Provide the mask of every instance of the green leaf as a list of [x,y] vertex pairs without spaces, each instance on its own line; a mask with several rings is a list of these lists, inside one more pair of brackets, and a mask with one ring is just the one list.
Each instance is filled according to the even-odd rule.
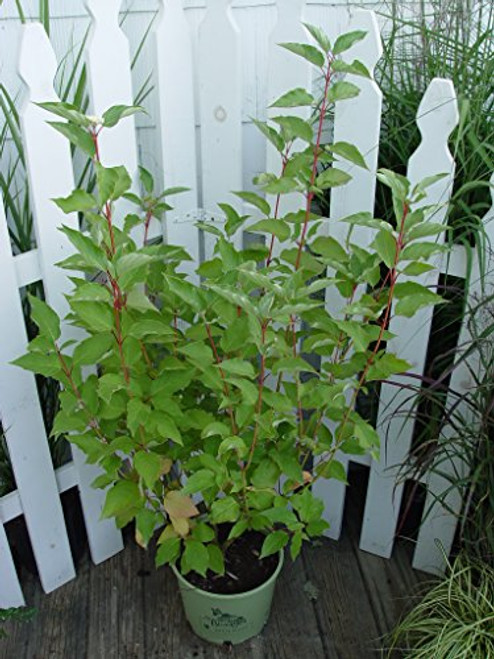
[[271,107],[280,107],[287,108],[292,107],[311,106],[314,102],[314,97],[303,88],[296,88],[284,94],[271,105]]
[[340,60],[335,60],[332,65],[332,68],[335,73],[339,73],[350,74],[363,77],[368,79],[372,79],[372,76],[367,67],[359,60],[355,59],[351,63]]
[[160,436],[164,439],[170,439],[179,445],[183,445],[183,441],[182,436],[174,421],[170,417],[163,415],[158,424],[158,429]]
[[302,545],[303,539],[303,535],[301,531],[297,531],[292,537],[292,541],[290,547],[290,555],[293,561],[297,558],[300,553]]
[[218,524],[228,522],[235,522],[238,520],[240,513],[240,504],[232,497],[225,497],[225,498],[214,501],[211,507],[211,519],[213,523]]
[[48,122],[55,130],[63,135],[70,141],[70,143],[79,148],[85,153],[93,159],[95,155],[95,146],[93,140],[88,132],[81,127],[70,124],[59,122]]
[[420,309],[427,306],[445,303],[445,300],[439,295],[431,291],[425,287],[415,282],[407,282],[395,285],[395,296],[399,300],[394,309],[395,315],[401,315],[407,317],[411,317]]
[[198,522],[194,527],[192,533],[192,537],[197,540],[201,542],[208,542],[212,541],[215,537],[215,533],[213,529],[209,526],[202,522]]
[[185,542],[185,548],[182,556],[181,567],[181,571],[184,575],[191,571],[194,571],[203,576],[205,576],[209,566],[209,552],[203,543],[193,539],[187,539]]
[[60,230],[66,235],[83,258],[87,265],[99,270],[106,271],[108,268],[108,260],[104,252],[99,246],[94,243],[92,239],[79,231],[63,225]]
[[262,220],[254,224],[249,226],[249,231],[253,232],[268,233],[266,234],[274,235],[282,242],[286,241],[291,236],[291,230],[289,225],[281,219],[268,219],[266,220]]
[[141,494],[137,483],[129,481],[118,481],[107,493],[105,503],[101,515],[102,519],[120,515],[122,513],[127,513],[133,511],[137,512],[142,504]]
[[406,237],[407,242],[415,240],[419,238],[443,234],[447,229],[447,228],[444,224],[428,222],[424,222],[411,228]]
[[306,361],[301,357],[291,357],[278,360],[273,364],[272,370],[274,374],[278,374],[280,372],[292,373],[309,372],[316,373],[315,369]]
[[343,247],[342,247],[337,240],[331,237],[319,236],[321,237],[316,238],[311,245],[311,249],[314,253],[319,254],[324,258],[332,261],[343,262],[348,261],[348,255]]
[[107,303],[93,302],[87,302],[71,300],[70,304],[78,319],[83,326],[93,332],[107,332],[113,330],[114,318],[112,309]]
[[425,273],[435,269],[435,266],[427,263],[417,262],[412,262],[406,266],[401,272],[405,275],[410,276],[419,276]]
[[155,561],[157,568],[165,564],[174,563],[180,554],[181,540],[179,537],[170,537],[163,541],[159,546],[156,553]]
[[394,267],[397,254],[397,245],[396,240],[390,231],[382,228],[377,234],[372,244],[372,245],[381,259],[388,268],[392,268]]
[[132,182],[131,178],[124,166],[119,166],[110,168],[104,167],[100,163],[96,163],[96,170],[97,182],[99,193],[99,201],[101,206],[110,201],[115,201],[130,189]]
[[139,166],[139,177],[145,192],[149,194],[153,193],[154,186],[154,182],[152,174],[148,170],[141,166]]
[[262,547],[261,554],[260,558],[262,559],[270,555],[277,553],[287,545],[289,538],[286,532],[282,531],[274,531],[267,536],[264,541]]
[[355,44],[359,42],[365,38],[368,32],[360,30],[355,30],[357,31],[352,31],[339,36],[336,40],[332,51],[333,55],[337,55],[348,50]]
[[36,103],[38,106],[55,115],[63,118],[67,120],[72,124],[80,126],[89,127],[90,123],[89,119],[74,105],[66,102],[54,101],[56,102],[48,102]]
[[280,470],[277,464],[270,459],[264,459],[255,470],[251,478],[251,481],[254,486],[261,489],[266,488],[273,488],[276,484],[280,476]]
[[239,376],[246,377],[251,379],[255,378],[256,374],[255,370],[252,364],[248,361],[237,358],[232,358],[234,359],[223,360],[218,367],[222,369],[226,374]]
[[355,422],[354,432],[360,447],[366,451],[370,450],[374,452],[380,447],[380,439],[376,430],[368,423],[360,419]]
[[157,517],[157,513],[144,507],[136,516],[136,540],[146,549],[154,533],[158,521]]
[[347,81],[336,81],[330,88],[328,94],[328,102],[332,103],[357,97],[360,93],[360,88],[356,85]]
[[68,214],[74,212],[82,212],[97,208],[97,201],[93,196],[84,190],[76,189],[66,198],[54,198],[53,201],[64,213]]
[[301,118],[293,116],[278,116],[272,118],[272,121],[278,124],[282,129],[284,137],[287,142],[292,142],[295,138],[299,138],[311,144],[313,140],[313,129],[310,123]]
[[422,259],[427,260],[434,254],[447,251],[448,247],[440,243],[428,242],[417,242],[406,246],[402,253],[401,258],[402,261],[417,261]]
[[105,355],[109,352],[114,345],[114,337],[108,333],[100,333],[83,340],[79,343],[74,350],[73,357],[73,361],[75,365],[88,365],[97,364],[101,359]]
[[285,143],[281,135],[275,130],[266,123],[257,120],[253,118],[252,120],[254,124],[275,148],[280,154],[283,153],[285,147]]
[[327,55],[331,49],[331,42],[322,29],[318,27],[308,23],[303,23],[304,26]]
[[316,467],[316,474],[326,479],[334,479],[347,484],[347,476],[345,468],[342,463],[332,458],[329,462],[320,462]]
[[138,451],[134,457],[134,466],[137,472],[143,479],[146,486],[151,489],[153,488],[161,475],[162,463],[160,457],[155,453],[143,451]]
[[227,236],[232,236],[242,225],[245,221],[247,216],[241,216],[231,205],[224,203],[219,203],[218,205],[225,215],[226,218],[225,229]]
[[127,407],[127,426],[134,435],[140,426],[145,427],[151,412],[151,408],[146,404],[136,398],[133,398],[129,400]]
[[218,574],[222,576],[225,572],[225,564],[223,554],[221,550],[217,545],[213,544],[209,544],[207,548],[209,555],[209,569]]
[[267,183],[262,184],[262,188],[266,193],[275,195],[282,194],[287,194],[292,192],[296,190],[299,186],[299,185],[296,179],[288,176],[284,176],[280,178],[273,178],[266,182]]
[[101,399],[108,403],[109,403],[112,396],[118,391],[126,388],[126,384],[122,375],[114,373],[109,373],[100,377],[98,384],[98,393]]
[[218,455],[221,456],[229,452],[234,451],[241,459],[246,455],[248,450],[244,440],[239,437],[232,436],[227,438],[222,441],[218,449]]
[[291,42],[284,43],[278,45],[303,58],[313,64],[319,67],[323,67],[325,63],[325,55],[316,47],[311,45]]
[[30,316],[39,328],[41,333],[46,336],[54,342],[58,340],[61,334],[60,325],[60,320],[56,312],[49,307],[45,302],[34,296],[28,293],[28,298],[31,310]]
[[316,187],[323,190],[344,185],[350,181],[353,178],[347,173],[334,167],[329,167],[318,176],[315,183]]
[[185,485],[182,491],[186,494],[192,494],[203,491],[211,487],[215,486],[215,474],[211,471],[207,469],[202,469],[189,476]]
[[256,207],[265,215],[269,217],[271,212],[271,208],[268,202],[257,194],[252,192],[238,191],[233,193],[244,201]]
[[384,353],[377,359],[374,362],[369,369],[366,376],[366,381],[379,380],[387,379],[391,375],[406,372],[412,367],[407,361],[401,359],[390,353]]
[[103,115],[103,125],[107,128],[113,127],[119,123],[124,118],[140,112],[147,113],[143,107],[139,106],[115,105],[106,110]]
[[143,312],[150,311],[156,312],[158,311],[143,291],[135,288],[129,292],[126,299],[126,303],[127,307]]
[[165,276],[165,281],[171,292],[188,305],[196,312],[200,312],[202,310],[203,306],[201,295],[197,287],[190,282],[182,278],[173,276]]
[[341,141],[327,147],[327,150],[364,169],[368,169],[364,158],[357,147],[350,143]]

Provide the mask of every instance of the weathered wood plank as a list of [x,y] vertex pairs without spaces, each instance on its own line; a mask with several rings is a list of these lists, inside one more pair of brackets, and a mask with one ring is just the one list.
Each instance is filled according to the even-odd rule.
[[[391,628],[405,605],[407,596],[422,576],[411,569],[407,550],[402,544],[398,547],[394,558],[388,561],[357,549],[363,494],[351,487],[344,533],[339,543],[325,539],[319,546],[305,549],[302,558],[292,564],[288,557],[276,589],[271,617],[262,635],[232,649],[212,646],[195,637],[186,623],[175,578],[168,568],[155,570],[152,553],[144,553],[129,537],[125,551],[99,566],[93,566],[87,561],[80,569],[78,578],[49,596],[43,596],[33,576],[23,579],[27,603],[38,607],[39,613],[30,625],[9,625],[10,636],[0,647],[0,657],[7,659],[63,659],[67,657],[99,659],[222,659],[291,659],[298,657],[317,659],[368,659],[379,646],[379,638]],[[318,599],[313,603],[304,588],[309,580],[318,592]]]

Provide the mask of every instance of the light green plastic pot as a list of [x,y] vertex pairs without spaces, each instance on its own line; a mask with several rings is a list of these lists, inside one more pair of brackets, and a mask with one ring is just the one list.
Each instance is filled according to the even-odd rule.
[[212,643],[221,644],[227,642],[233,644],[239,644],[260,633],[268,620],[276,581],[283,564],[283,553],[280,552],[278,565],[272,576],[263,585],[244,593],[229,595],[211,593],[200,589],[189,583],[178,571],[174,565],[172,569],[178,581],[186,617],[196,635]]

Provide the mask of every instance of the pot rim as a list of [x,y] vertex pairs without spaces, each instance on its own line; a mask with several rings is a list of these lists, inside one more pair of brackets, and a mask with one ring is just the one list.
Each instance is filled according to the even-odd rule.
[[209,597],[223,601],[230,601],[236,599],[236,600],[248,597],[259,592],[274,582],[278,577],[284,563],[284,553],[282,549],[278,553],[279,558],[277,567],[269,579],[253,589],[244,592],[233,594],[226,594],[216,593],[204,590],[192,584],[180,573],[175,564],[171,564],[170,566],[180,585],[180,589],[197,592],[205,595]]

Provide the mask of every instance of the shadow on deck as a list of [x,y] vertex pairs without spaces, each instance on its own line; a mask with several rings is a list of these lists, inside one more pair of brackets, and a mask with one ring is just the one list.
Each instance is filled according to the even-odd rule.
[[0,658],[5,659],[216,659],[223,657],[238,659],[363,659],[380,656],[381,639],[394,625],[424,575],[412,570],[409,549],[404,542],[397,542],[392,559],[386,560],[358,550],[358,541],[362,506],[357,487],[351,487],[352,496],[347,497],[345,530],[339,542],[324,539],[314,547],[306,547],[296,563],[287,560],[277,586],[270,620],[262,635],[236,648],[215,647],[197,639],[189,629],[183,615],[177,584],[169,569],[154,570],[152,557],[127,539],[125,551],[99,566],[94,566],[86,554],[80,562],[77,579],[49,595],[44,595],[34,576],[23,574],[27,603],[38,610],[33,622],[7,626],[8,638],[0,641]]

